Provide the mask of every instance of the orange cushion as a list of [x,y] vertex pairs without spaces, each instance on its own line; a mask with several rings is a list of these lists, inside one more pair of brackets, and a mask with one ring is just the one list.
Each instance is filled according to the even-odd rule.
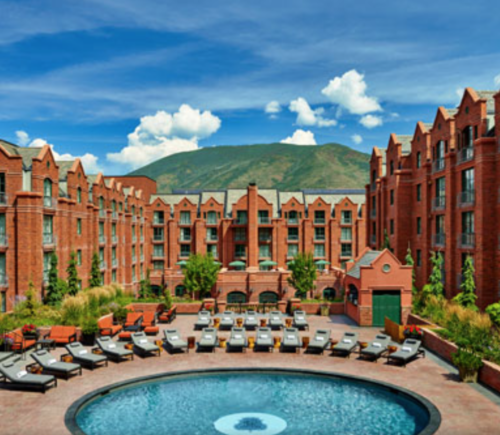
[[128,331],[124,331],[119,334],[119,338],[121,339],[128,340],[126,339],[130,340],[132,332]]
[[159,327],[157,326],[150,326],[143,329],[146,334],[150,334],[155,335],[159,333]]

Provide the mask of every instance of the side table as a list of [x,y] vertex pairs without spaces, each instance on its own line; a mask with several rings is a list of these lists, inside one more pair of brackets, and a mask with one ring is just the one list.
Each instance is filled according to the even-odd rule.
[[55,350],[56,346],[56,344],[55,340],[51,339],[41,339],[36,342],[36,349],[49,349]]

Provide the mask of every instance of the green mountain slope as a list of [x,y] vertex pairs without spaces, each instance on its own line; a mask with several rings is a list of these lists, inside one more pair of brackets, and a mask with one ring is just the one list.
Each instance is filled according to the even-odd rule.
[[180,153],[163,158],[132,172],[130,175],[146,175],[158,182],[158,192],[166,193],[176,189],[207,189],[244,188],[251,182],[256,182],[260,188],[275,188],[283,190],[291,190],[309,188],[363,188],[369,177],[369,155],[338,144],[328,144],[320,146],[299,146],[277,143],[273,144],[239,146],[221,146],[206,148],[191,152]]

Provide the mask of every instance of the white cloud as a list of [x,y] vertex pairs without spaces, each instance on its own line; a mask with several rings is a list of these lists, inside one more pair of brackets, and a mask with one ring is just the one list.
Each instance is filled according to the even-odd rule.
[[367,85],[364,80],[364,76],[355,70],[350,70],[342,75],[342,77],[335,77],[321,92],[328,97],[331,102],[339,105],[347,109],[350,113],[359,115],[382,110],[376,98],[367,96],[366,93]]
[[383,125],[383,121],[381,117],[369,114],[362,117],[361,118],[359,122],[365,127],[369,129],[370,129]]
[[78,157],[80,159],[84,168],[87,173],[96,173],[101,171],[98,162],[98,157],[94,155],[89,153],[79,156],[75,156],[69,153],[59,154],[55,149],[54,145],[50,144],[43,138],[38,138],[31,140],[27,132],[21,131],[17,131],[16,135],[18,139],[18,144],[23,146],[34,147],[42,147],[48,144],[51,148],[54,156],[55,161],[67,161],[74,160]]
[[320,108],[313,110],[305,99],[300,97],[290,102],[289,109],[292,112],[297,113],[296,123],[301,126],[307,126],[328,127],[335,126],[338,122],[335,120],[331,120],[323,118],[322,115],[324,113],[324,109]]
[[29,135],[25,131],[19,130],[21,131],[16,131],[17,142],[19,146],[24,146],[28,145],[30,138],[29,140]]
[[160,110],[154,115],[142,117],[139,124],[134,131],[128,135],[128,145],[118,152],[107,154],[107,159],[113,162],[129,166],[134,169],[166,156],[181,152],[198,150],[198,141],[211,135],[220,128],[221,120],[209,111],[200,112],[200,110],[194,109],[184,103],[174,115]]
[[286,138],[280,141],[281,143],[297,145],[317,145],[314,135],[311,131],[305,131],[301,129],[297,129],[292,136]]
[[498,75],[494,78],[494,81],[495,85],[500,87],[500,74]]
[[265,107],[265,113],[270,114],[276,114],[280,112],[281,112],[281,107],[278,101],[274,100],[267,103],[267,105]]
[[351,136],[351,138],[354,144],[358,145],[362,143],[363,141],[363,140],[362,136],[358,134],[355,134]]

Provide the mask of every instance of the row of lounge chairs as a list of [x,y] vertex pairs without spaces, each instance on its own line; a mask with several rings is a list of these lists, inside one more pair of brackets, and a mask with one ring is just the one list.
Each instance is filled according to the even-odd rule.
[[[249,310],[243,315],[238,315],[231,311],[224,311],[220,316],[219,328],[228,330],[234,327],[237,318],[243,319],[243,326],[245,329],[254,330],[258,328],[260,324],[259,319],[265,318],[268,324],[271,329],[281,329],[285,326],[283,313],[279,311],[271,311],[268,317],[258,317],[258,314],[254,310]],[[195,324],[195,329],[201,330],[201,329],[212,326],[213,319],[209,311],[203,310],[198,313],[198,318]],[[293,326],[300,330],[309,329],[309,325],[306,318],[306,312],[298,310],[294,312],[293,319]]]

